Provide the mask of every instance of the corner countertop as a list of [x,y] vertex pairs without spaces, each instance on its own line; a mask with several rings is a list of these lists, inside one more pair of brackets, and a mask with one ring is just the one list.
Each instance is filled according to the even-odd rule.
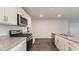
[[20,43],[26,39],[26,37],[12,37],[4,36],[0,36],[0,51],[7,51],[13,48]]
[[73,37],[69,36],[66,36],[58,34],[56,34],[56,35],[66,39],[68,40],[76,43],[79,44],[79,37],[77,37],[71,36]]

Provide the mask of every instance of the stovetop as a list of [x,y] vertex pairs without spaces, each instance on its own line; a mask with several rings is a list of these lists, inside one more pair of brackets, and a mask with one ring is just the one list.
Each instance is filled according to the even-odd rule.
[[10,37],[14,37],[12,36],[17,37],[28,37],[32,36],[32,33],[23,33],[23,31],[21,30],[11,30],[9,31]]
[[33,35],[31,34],[20,33],[18,34],[13,34],[9,36],[14,37],[12,36],[16,37],[28,37]]

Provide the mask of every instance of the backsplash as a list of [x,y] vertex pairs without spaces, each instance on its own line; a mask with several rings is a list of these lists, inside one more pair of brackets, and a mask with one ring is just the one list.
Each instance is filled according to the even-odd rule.
[[23,32],[27,32],[27,27],[14,26],[10,25],[1,25],[0,23],[0,36],[6,35],[9,36],[9,30],[23,30]]

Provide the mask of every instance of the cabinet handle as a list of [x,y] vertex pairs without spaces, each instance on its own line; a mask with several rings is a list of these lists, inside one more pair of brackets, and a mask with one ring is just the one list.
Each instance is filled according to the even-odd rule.
[[8,22],[8,17],[6,17],[6,21]]
[[67,43],[71,46],[74,46],[70,43]]
[[6,16],[3,16],[4,20],[6,19]]
[[8,21],[8,16],[7,19]]
[[71,43],[67,43],[70,45],[71,45]]
[[56,41],[59,42],[59,40]]
[[69,46],[68,51],[72,51],[72,48],[70,47]]
[[4,16],[4,21],[7,22],[8,22],[8,20],[6,16]]
[[24,14],[23,15],[24,17]]

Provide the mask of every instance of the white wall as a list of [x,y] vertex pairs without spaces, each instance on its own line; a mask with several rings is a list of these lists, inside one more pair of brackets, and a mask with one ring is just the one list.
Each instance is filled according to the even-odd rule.
[[35,36],[35,38],[50,38],[51,36],[51,34],[52,32],[57,33],[63,33],[68,31],[68,21],[66,20],[60,19],[56,20],[52,19],[32,19],[32,29]]
[[71,19],[69,23],[70,23],[69,29],[70,27],[70,32],[75,36],[79,37],[79,19]]
[[6,35],[9,36],[9,30],[23,30],[25,33],[27,30],[27,28],[25,27],[15,26],[5,25],[1,25],[0,23],[0,36]]

